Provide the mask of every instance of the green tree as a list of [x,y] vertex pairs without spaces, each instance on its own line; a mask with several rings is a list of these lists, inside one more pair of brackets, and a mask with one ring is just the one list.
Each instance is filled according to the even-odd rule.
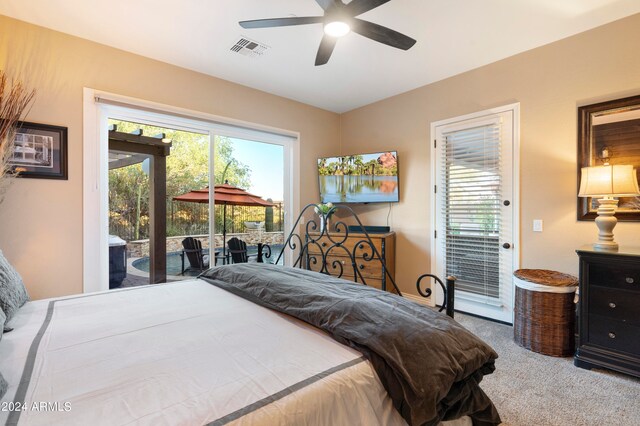
[[346,169],[348,162],[347,158],[344,156],[340,157],[339,158],[341,173],[343,175],[345,175]]
[[346,156],[347,168],[347,172],[346,174],[350,175],[354,174],[354,170],[353,165],[355,160],[355,156]]
[[230,184],[244,189],[248,189],[251,185],[250,177],[251,173],[249,167],[236,160],[233,156],[233,146],[232,141],[226,137],[215,136],[214,173],[214,180],[215,184],[223,184],[226,179]]
[[[124,235],[132,239],[141,239],[141,228],[148,224],[149,216],[148,212],[149,190],[149,177],[144,172],[140,164],[130,166],[109,171],[109,201],[110,233],[118,235]],[[147,236],[143,229],[142,235]]]
[[322,159],[318,160],[318,164],[319,174],[322,175],[326,175],[330,174],[328,169],[327,166],[327,159],[325,158],[320,158]]
[[376,169],[379,165],[377,161],[378,160],[371,160],[366,163],[367,168],[369,169],[369,173],[367,174],[374,176],[376,173]]
[[358,175],[362,175],[363,173],[363,169],[364,165],[363,156],[361,155],[358,155],[354,156],[354,163],[357,169],[357,173]]

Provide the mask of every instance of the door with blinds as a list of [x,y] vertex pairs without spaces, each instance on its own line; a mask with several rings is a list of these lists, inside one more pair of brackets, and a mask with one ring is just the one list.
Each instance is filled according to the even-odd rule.
[[452,275],[456,277],[456,309],[462,311],[510,323],[513,317],[513,294],[512,273],[517,267],[517,202],[514,189],[518,187],[514,163],[517,151],[518,104],[432,124],[433,144],[432,177],[435,184],[433,190],[433,231],[432,241],[434,269],[437,275],[443,277]]

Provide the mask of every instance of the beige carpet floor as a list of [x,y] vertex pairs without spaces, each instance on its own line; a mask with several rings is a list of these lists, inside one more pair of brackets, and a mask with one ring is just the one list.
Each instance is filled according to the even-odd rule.
[[599,369],[587,370],[573,366],[573,358],[556,358],[535,353],[518,346],[513,340],[513,327],[461,314],[456,313],[456,320],[493,347],[499,355],[494,373],[484,378],[480,385],[494,402],[505,425],[511,426],[530,425],[540,426],[545,425],[572,426],[584,425],[603,426],[609,425],[622,426],[640,426],[640,379]]

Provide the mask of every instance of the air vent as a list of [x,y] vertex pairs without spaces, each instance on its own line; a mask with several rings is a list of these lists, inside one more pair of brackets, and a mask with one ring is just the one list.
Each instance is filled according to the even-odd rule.
[[249,39],[245,37],[241,37],[231,48],[230,50],[241,54],[246,56],[253,57],[257,57],[262,56],[267,49],[269,49],[269,46],[253,40]]

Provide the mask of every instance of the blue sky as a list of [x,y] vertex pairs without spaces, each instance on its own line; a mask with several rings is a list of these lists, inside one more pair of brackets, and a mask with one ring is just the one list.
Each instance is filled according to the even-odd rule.
[[233,144],[233,157],[250,168],[251,172],[251,187],[248,191],[265,199],[270,198],[275,201],[283,201],[283,146],[239,139],[230,138]]
[[[371,160],[377,160],[379,156],[383,153],[381,152],[380,153],[366,154],[361,154],[362,158],[365,163]],[[341,157],[329,157],[328,156],[327,161],[328,164],[334,162],[339,162]],[[392,151],[391,152],[395,154],[395,153],[396,152]]]

